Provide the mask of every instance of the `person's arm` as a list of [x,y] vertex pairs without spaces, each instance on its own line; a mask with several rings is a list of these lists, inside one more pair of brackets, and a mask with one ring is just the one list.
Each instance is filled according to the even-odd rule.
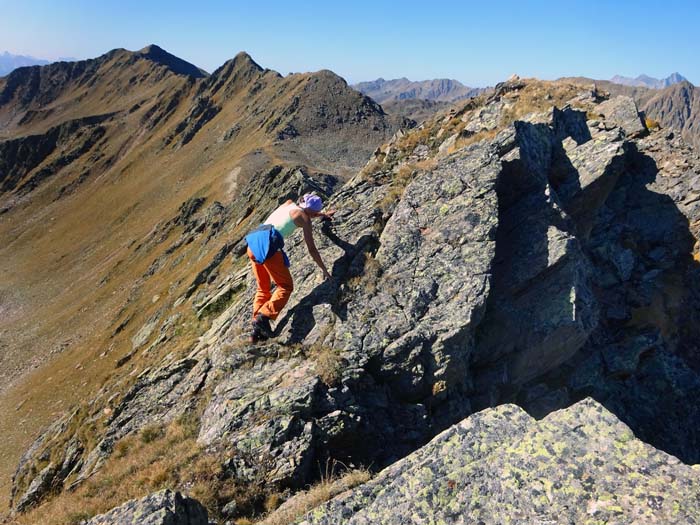
[[310,220],[305,220],[303,226],[303,234],[309,253],[312,258],[321,269],[325,278],[328,279],[332,279],[317,249],[315,244]]

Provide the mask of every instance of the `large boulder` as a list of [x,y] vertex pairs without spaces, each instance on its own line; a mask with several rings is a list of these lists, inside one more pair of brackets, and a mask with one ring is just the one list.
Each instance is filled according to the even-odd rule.
[[565,410],[554,412],[539,422],[515,405],[504,405],[475,414],[440,434],[427,445],[383,471],[371,481],[328,502],[307,515],[301,525],[377,525],[439,523],[639,523],[691,524],[700,522],[700,469],[681,464],[675,457],[659,451],[635,438],[631,430],[594,400],[586,399]]
[[167,489],[149,495],[141,499],[132,500],[103,514],[91,518],[86,525],[209,525],[207,510],[197,501],[182,495],[181,493]]
[[627,137],[632,138],[637,138],[643,136],[647,131],[646,127],[642,121],[638,108],[635,102],[631,97],[623,96],[617,96],[598,105],[595,112],[603,115],[608,122],[623,129]]

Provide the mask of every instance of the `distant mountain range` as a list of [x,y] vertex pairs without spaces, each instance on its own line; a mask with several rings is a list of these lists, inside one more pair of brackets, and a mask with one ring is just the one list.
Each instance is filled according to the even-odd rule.
[[50,63],[49,61],[32,57],[31,56],[15,55],[6,51],[0,54],[0,76],[5,76],[17,68],[27,66],[42,65],[46,65]]
[[457,80],[449,79],[437,79],[418,81],[411,81],[404,77],[399,79],[387,80],[380,78],[373,81],[362,82],[351,86],[381,104],[391,101],[400,100],[412,100],[417,99],[441,102],[452,102],[478,95],[483,92],[485,88],[472,88],[464,85]]
[[644,87],[654,89],[662,89],[687,80],[686,78],[677,72],[675,72],[665,78],[661,79],[654,78],[644,74],[642,74],[634,78],[617,75],[611,78],[610,81],[617,84],[635,87]]
[[[645,116],[659,123],[662,128],[677,130],[686,142],[700,150],[700,88],[696,87],[677,72],[664,79],[656,82],[672,82],[669,86],[661,88],[654,88],[638,85],[628,85],[612,81],[591,79],[586,77],[571,77],[558,80],[566,80],[588,85],[595,84],[598,89],[613,95],[625,95],[633,98],[641,111]],[[678,78],[684,79],[678,82],[672,81]],[[618,79],[623,77],[612,77]]]

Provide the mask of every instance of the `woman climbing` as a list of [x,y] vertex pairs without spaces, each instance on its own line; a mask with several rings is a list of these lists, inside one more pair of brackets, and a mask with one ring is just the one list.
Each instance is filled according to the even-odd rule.
[[[280,206],[255,230],[246,236],[248,247],[247,251],[257,283],[257,289],[253,305],[253,329],[250,339],[252,343],[272,337],[274,333],[269,322],[276,319],[289,300],[293,287],[293,283],[289,268],[289,260],[283,250],[284,240],[298,227],[302,228],[305,242],[312,258],[321,269],[326,280],[331,278],[315,245],[311,224],[313,218],[321,218],[332,219],[334,211],[322,213],[323,202],[319,196],[312,194],[305,194],[297,204],[290,199]],[[271,294],[271,280],[276,286],[275,291]]]

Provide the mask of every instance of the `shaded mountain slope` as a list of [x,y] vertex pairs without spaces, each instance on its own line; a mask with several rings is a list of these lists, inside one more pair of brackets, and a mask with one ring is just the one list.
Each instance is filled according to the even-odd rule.
[[[684,483],[680,513],[698,494],[694,470],[635,441],[618,420],[629,426],[637,438],[690,464],[700,461],[700,413],[694,401],[700,392],[699,309],[700,157],[679,138],[647,128],[631,97],[607,97],[573,83],[513,79],[413,131],[395,133],[356,175],[334,191],[329,205],[338,209],[334,223],[317,224],[318,246],[334,277],[323,282],[298,235],[287,242],[295,283],[294,296],[276,326],[276,340],[252,346],[245,339],[253,289],[240,236],[281,196],[294,195],[310,186],[326,192],[334,181],[293,169],[269,170],[261,180],[241,180],[229,207],[189,199],[169,220],[158,223],[129,248],[151,263],[132,289],[133,298],[112,320],[118,372],[106,378],[91,399],[68,410],[22,455],[13,482],[13,504],[28,524],[39,515],[60,521],[60,509],[90,508],[93,514],[167,486],[203,491],[210,514],[221,520],[260,515],[268,496],[286,497],[318,478],[322,464],[363,465],[380,469],[408,456],[439,434],[482,409],[515,402],[537,418],[574,404],[536,424],[521,411],[506,406],[471,417],[445,435],[467,439],[466,447],[488,447],[489,438],[465,429],[485,418],[508,415],[528,444],[563,439],[575,451],[561,476],[578,475],[584,494],[552,488],[553,501],[574,505],[588,501],[604,515],[648,505],[647,495],[634,491],[635,475],[647,476],[648,463],[632,456],[639,451]],[[527,516],[540,509],[525,490],[548,478],[563,451],[545,449],[552,460],[526,462],[523,474],[515,475],[524,455],[485,455],[487,466],[510,476],[499,485],[503,499]],[[617,444],[627,469],[612,480],[587,452]],[[612,427],[611,435],[580,437],[569,421],[578,414],[593,429]],[[488,484],[488,478],[444,471],[459,486]],[[183,269],[181,257],[199,254],[220,242],[217,254]],[[672,490],[653,495],[652,505],[673,513]],[[623,505],[596,504],[603,492],[629,495]],[[210,475],[203,483],[195,458],[205,461]],[[210,123],[180,150],[191,148],[206,134]],[[457,516],[466,521],[470,506],[458,501]],[[359,515],[371,504],[361,501],[350,511]],[[194,314],[201,324],[182,325]],[[47,486],[63,492],[52,500]],[[575,405],[587,396],[597,401]],[[150,298],[158,281],[161,293]],[[149,476],[154,464],[161,475]]]
[[93,60],[17,70],[0,82],[0,238],[1,304],[0,333],[2,388],[0,406],[14,418],[2,418],[3,495],[8,493],[9,474],[18,455],[40,428],[108,381],[131,373],[124,366],[147,333],[139,328],[167,314],[177,342],[168,352],[186,349],[210,320],[199,320],[190,305],[173,307],[176,297],[215,278],[235,243],[283,197],[314,189],[323,194],[330,192],[338,180],[361,167],[374,149],[397,129],[376,104],[348,87],[343,80],[329,72],[299,74],[284,78],[242,53],[207,77],[152,45],[138,53],[118,49]]
[[403,100],[392,100],[383,102],[382,107],[388,114],[397,116],[403,118],[414,120],[419,124],[429,120],[439,113],[447,111],[455,105],[455,103],[450,102],[423,100],[425,99],[405,99]]
[[700,89],[685,81],[663,90],[645,100],[643,106],[644,110],[648,116],[658,121],[663,127],[670,128],[680,131],[682,137],[697,148],[700,148]]

